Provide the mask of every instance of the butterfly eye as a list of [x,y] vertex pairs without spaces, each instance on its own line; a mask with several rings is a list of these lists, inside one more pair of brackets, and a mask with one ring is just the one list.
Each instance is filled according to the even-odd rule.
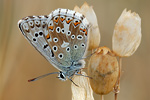
[[57,56],[61,59],[63,58],[63,54],[61,53]]
[[59,75],[58,76],[59,79],[63,81],[67,80],[66,79],[66,78],[65,74],[60,71]]
[[65,78],[64,74],[61,73],[60,75],[61,76],[59,77],[64,79]]

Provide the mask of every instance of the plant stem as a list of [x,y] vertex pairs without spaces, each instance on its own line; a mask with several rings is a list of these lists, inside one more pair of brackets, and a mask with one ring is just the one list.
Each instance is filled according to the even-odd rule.
[[101,100],[104,100],[104,95],[101,95]]
[[117,100],[117,94],[119,93],[115,93],[115,100]]
[[121,73],[122,63],[122,59],[123,58],[119,57],[119,71],[118,78],[116,84],[114,88],[115,94],[115,100],[117,100],[118,93],[120,92],[120,81]]

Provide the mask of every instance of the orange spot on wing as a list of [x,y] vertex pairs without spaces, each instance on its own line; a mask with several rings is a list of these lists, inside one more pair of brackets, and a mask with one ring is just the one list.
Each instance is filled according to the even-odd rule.
[[68,25],[72,20],[69,20],[65,22],[67,22]]
[[53,30],[53,26],[49,26],[48,28],[52,30]]
[[50,37],[49,33],[46,37],[48,40]]
[[86,32],[86,29],[83,29],[83,32]]
[[66,19],[64,18],[60,18],[62,22]]
[[57,22],[55,23],[58,23],[59,17],[53,21]]
[[75,27],[76,26],[81,23],[79,22],[74,23]]
[[86,37],[87,35],[87,30],[85,33]]
[[80,28],[80,30],[84,32],[87,37],[87,30],[85,29]]

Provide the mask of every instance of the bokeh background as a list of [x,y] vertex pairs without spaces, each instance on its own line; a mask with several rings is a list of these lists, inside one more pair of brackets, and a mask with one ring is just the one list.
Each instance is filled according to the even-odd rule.
[[[149,54],[150,48],[150,0],[0,0],[0,100],[71,100],[71,81],[62,82],[56,78],[56,75],[52,75],[44,78],[40,80],[34,82],[28,83],[27,80],[38,76],[46,73],[58,71],[48,63],[26,40],[21,33],[17,25],[18,20],[24,17],[31,15],[45,15],[49,14],[53,10],[59,8],[64,8],[73,9],[75,5],[81,6],[85,1],[90,5],[92,5],[98,18],[98,22],[101,34],[101,42],[100,46],[106,46],[110,48],[112,47],[112,36],[115,24],[124,9],[126,8],[133,11],[138,13],[142,20],[142,41],[137,51],[130,57],[123,59],[123,69],[122,67],[123,72],[121,78],[121,91],[119,95],[119,100],[150,100],[150,52]],[[114,100],[113,93],[112,92],[105,96],[105,100]],[[100,100],[100,96],[94,93],[95,100]]]

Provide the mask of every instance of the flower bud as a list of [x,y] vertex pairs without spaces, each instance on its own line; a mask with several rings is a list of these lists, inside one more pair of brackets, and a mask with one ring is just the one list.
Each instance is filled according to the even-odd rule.
[[80,9],[78,6],[75,6],[74,10],[78,12],[83,14],[87,19],[89,22],[88,39],[88,50],[91,50],[96,48],[99,47],[100,41],[100,33],[98,25],[97,18],[92,6],[90,6],[85,2],[81,7]]
[[125,57],[130,56],[135,52],[139,45],[140,44],[142,35],[141,34],[141,19],[138,14],[134,13],[136,12],[131,13],[131,11],[126,11],[126,8],[122,13],[115,26],[115,27],[112,40],[112,46],[113,52],[117,53],[115,54],[121,57]]
[[90,78],[90,83],[92,88],[95,93],[102,95],[107,94],[112,91],[114,87],[116,82],[117,82],[119,71],[118,62],[116,58],[117,57],[111,56],[113,55],[110,49],[106,47],[102,47],[97,49],[96,49],[95,53],[91,56],[88,67],[88,75],[93,78],[91,80]]

